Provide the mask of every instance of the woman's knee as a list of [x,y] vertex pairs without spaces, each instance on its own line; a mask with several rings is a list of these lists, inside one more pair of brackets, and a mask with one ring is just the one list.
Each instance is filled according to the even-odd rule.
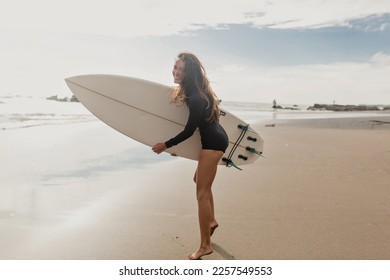
[[211,190],[212,184],[216,175],[217,170],[218,162],[223,153],[218,151],[206,150],[202,150],[198,163],[198,166],[194,176],[194,181],[197,186],[197,200],[210,199],[211,194]]

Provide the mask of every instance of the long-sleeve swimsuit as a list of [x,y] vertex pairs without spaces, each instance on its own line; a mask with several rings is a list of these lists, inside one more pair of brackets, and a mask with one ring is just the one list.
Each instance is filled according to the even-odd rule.
[[198,127],[201,137],[202,149],[208,149],[221,151],[225,152],[229,144],[228,135],[218,121],[208,121],[212,109],[208,102],[194,88],[187,93],[186,94],[186,104],[189,109],[189,115],[188,120],[183,131],[169,140],[165,142],[166,147],[169,148],[184,141],[193,135]]

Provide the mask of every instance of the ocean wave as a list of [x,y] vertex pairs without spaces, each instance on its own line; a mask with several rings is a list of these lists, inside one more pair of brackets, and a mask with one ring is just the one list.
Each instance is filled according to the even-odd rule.
[[4,96],[0,98],[0,130],[6,130],[28,128],[40,126],[73,124],[75,123],[97,121],[97,119],[79,103],[71,103],[57,102],[35,97]]
[[78,123],[87,122],[92,122],[98,120],[92,116],[82,115],[65,115],[45,114],[39,113],[37,114],[20,114],[0,115],[0,130],[7,130],[27,128],[42,126],[55,125],[62,125]]

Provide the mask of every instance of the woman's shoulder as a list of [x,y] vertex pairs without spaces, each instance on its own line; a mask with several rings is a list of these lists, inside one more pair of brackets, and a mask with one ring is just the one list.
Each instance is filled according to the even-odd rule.
[[187,100],[190,102],[202,103],[206,101],[205,100],[202,96],[200,92],[194,91],[195,92],[191,92],[193,93],[187,96]]
[[207,101],[199,94],[195,94],[190,96],[189,96],[186,101],[187,101],[187,105],[191,108],[203,109],[202,110],[206,107],[207,107]]

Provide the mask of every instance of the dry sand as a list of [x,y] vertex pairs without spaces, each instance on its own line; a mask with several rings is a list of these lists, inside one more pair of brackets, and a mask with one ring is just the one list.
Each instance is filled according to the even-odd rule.
[[[390,117],[335,119],[260,123],[256,125],[265,141],[265,158],[261,158],[253,165],[245,166],[243,171],[221,167],[213,187],[218,221],[220,225],[212,238],[214,253],[203,259],[359,259],[390,259]],[[199,240],[194,184],[191,179],[197,163],[188,160],[176,159],[135,170],[122,170],[82,183],[73,182],[63,194],[69,196],[80,187],[85,188],[92,184],[96,189],[112,188],[109,192],[90,198],[85,197],[86,204],[48,216],[39,221],[25,217],[21,219],[1,218],[0,223],[2,229],[0,259],[185,259],[187,255],[197,248]]]

